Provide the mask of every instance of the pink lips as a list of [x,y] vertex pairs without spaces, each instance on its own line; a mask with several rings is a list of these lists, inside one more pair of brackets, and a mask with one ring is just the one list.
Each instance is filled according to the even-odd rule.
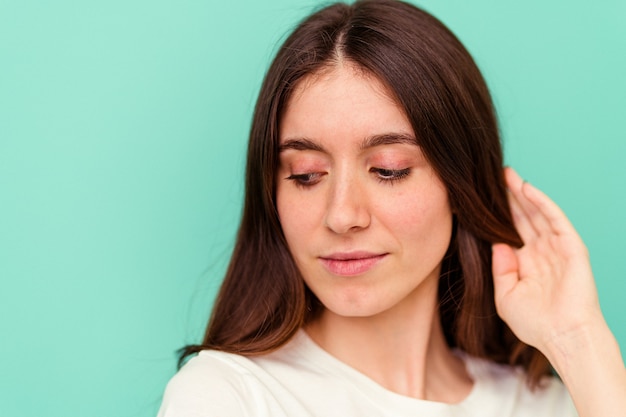
[[380,254],[365,252],[350,252],[348,253],[335,253],[319,258],[326,269],[333,274],[343,276],[355,276],[366,272],[372,268],[387,255],[386,253]]

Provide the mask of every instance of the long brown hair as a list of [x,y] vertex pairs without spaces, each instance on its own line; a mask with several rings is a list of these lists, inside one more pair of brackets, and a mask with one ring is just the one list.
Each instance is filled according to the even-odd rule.
[[351,5],[333,4],[307,17],[285,41],[266,74],[255,109],[248,148],[244,208],[235,248],[202,343],[184,348],[180,359],[203,349],[214,349],[246,355],[263,354],[279,348],[320,311],[320,303],[304,283],[287,247],[275,207],[275,175],[278,164],[279,120],[288,100],[301,79],[342,59],[350,61],[382,81],[405,111],[425,155],[447,188],[454,217],[454,230],[450,246],[442,264],[439,288],[440,317],[447,342],[475,356],[506,364],[520,365],[526,369],[530,385],[534,386],[550,369],[547,360],[535,349],[520,342],[496,313],[491,268],[491,244],[502,242],[518,247],[523,245],[511,219],[502,169],[502,154],[496,117],[487,87],[473,59],[454,35],[439,21],[427,13],[409,4],[392,0],[362,0]]

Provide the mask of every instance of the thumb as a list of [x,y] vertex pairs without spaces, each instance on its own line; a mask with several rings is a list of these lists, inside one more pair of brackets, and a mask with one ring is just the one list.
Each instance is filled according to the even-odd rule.
[[492,270],[494,282],[495,302],[497,309],[503,299],[515,286],[519,279],[519,270],[517,257],[510,246],[502,243],[497,243],[492,246]]

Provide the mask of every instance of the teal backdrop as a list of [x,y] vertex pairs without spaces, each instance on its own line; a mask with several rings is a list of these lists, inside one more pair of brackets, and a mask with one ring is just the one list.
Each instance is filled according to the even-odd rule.
[[[156,414],[165,384],[175,371],[175,349],[199,340],[227,261],[240,214],[245,147],[254,100],[266,68],[284,34],[320,3],[310,0],[287,0],[222,2],[211,0],[0,0],[0,416],[93,416],[148,417]],[[623,349],[626,345],[626,272],[624,237],[626,233],[626,1],[564,1],[426,0],[418,2],[449,26],[473,53],[491,87],[501,121],[507,162],[555,199],[570,217],[589,247],[603,309]]]

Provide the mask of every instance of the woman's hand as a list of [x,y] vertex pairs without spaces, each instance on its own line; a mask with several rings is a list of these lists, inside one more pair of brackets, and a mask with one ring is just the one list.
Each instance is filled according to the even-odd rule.
[[524,247],[516,249],[504,244],[493,244],[493,271],[495,291],[495,302],[498,313],[520,340],[538,349],[547,357],[566,385],[574,401],[580,417],[603,416],[626,416],[626,372],[619,348],[601,313],[587,250],[580,237],[559,207],[539,190],[522,180],[514,170],[507,168],[505,172],[512,214],[516,227],[524,242]]
[[499,314],[521,340],[543,351],[558,338],[603,321],[587,251],[581,239],[560,208],[543,193],[528,183],[524,182],[512,168],[505,168],[505,175],[509,191],[509,198],[514,222],[524,242],[524,246],[518,250],[504,244],[496,244],[493,248],[493,267],[496,306]]

